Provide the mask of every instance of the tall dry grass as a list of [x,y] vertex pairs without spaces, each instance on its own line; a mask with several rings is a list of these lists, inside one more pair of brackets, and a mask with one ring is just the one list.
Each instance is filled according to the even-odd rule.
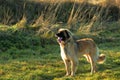
[[[46,37],[51,36],[53,35],[56,29],[54,28],[59,28],[62,26],[58,24],[57,25],[59,26],[54,26],[55,23],[56,25],[57,19],[59,22],[58,18],[63,18],[61,22],[65,20],[64,24],[68,24],[65,26],[63,26],[72,30],[74,30],[81,33],[90,33],[92,30],[103,29],[104,24],[107,20],[108,22],[113,20],[114,22],[114,18],[116,21],[116,17],[112,14],[113,15],[108,15],[112,13],[112,11],[110,11],[116,9],[113,13],[117,13],[118,16],[119,12],[117,11],[119,6],[118,5],[117,0],[116,1],[112,0],[59,0],[45,0],[42,2],[47,2],[51,4],[49,5],[47,5],[45,9],[45,10],[47,9],[48,10],[44,12],[46,13],[42,13],[38,19],[35,22],[34,26],[40,26],[38,33],[39,34],[43,34],[42,36]],[[67,15],[67,17],[63,17],[63,15]],[[65,11],[63,10],[61,9],[65,9]],[[66,5],[68,6],[65,6]],[[62,14],[59,14],[60,13]],[[111,17],[112,16],[114,17]]]
[[[23,26],[27,24],[40,30],[38,30],[38,34],[42,35],[40,34],[46,35],[46,33],[49,34],[53,35],[54,31],[61,27],[66,27],[72,30],[83,32],[90,32],[94,29],[92,28],[96,29],[100,27],[102,27],[102,23],[106,22],[117,21],[118,21],[120,17],[119,12],[120,14],[119,4],[119,0],[25,0],[21,1],[21,0],[16,1],[12,0],[10,1],[8,0],[0,2],[1,3],[5,3],[0,6],[0,9],[4,9],[1,12],[1,14],[5,15],[4,16],[3,18],[0,14],[0,18],[1,16],[0,22],[6,24],[11,24],[10,22],[12,21],[12,24],[18,24],[16,25]],[[2,13],[6,13],[7,14],[4,14]],[[63,26],[64,23],[65,26]],[[1,20],[2,19],[4,20]],[[62,26],[61,24],[62,23]]]

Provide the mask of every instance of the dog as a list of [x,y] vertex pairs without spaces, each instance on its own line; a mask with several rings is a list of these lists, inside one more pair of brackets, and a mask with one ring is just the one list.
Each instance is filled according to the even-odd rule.
[[56,34],[55,34],[57,38],[57,42],[59,43],[61,52],[61,56],[65,65],[66,71],[66,76],[74,76],[78,65],[78,58],[82,56],[82,55],[86,57],[87,61],[91,64],[91,74],[95,73],[96,71],[96,67],[97,63],[103,63],[105,60],[106,56],[103,54],[99,55],[99,49],[96,44],[93,40],[94,39],[88,38],[87,38],[76,40],[74,37],[73,33],[67,29],[65,29],[61,28],[61,30],[60,28]]

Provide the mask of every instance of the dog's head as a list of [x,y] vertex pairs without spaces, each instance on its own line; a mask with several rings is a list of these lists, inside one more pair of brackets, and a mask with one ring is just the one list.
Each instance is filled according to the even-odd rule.
[[56,37],[58,37],[58,41],[60,44],[63,40],[64,42],[70,38],[71,34],[69,30],[65,29],[59,29],[57,35],[56,33]]

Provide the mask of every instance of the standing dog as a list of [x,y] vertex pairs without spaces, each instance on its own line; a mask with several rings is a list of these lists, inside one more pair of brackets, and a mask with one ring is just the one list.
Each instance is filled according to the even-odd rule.
[[[99,50],[97,46],[94,41],[90,38],[79,39],[79,40],[74,39],[73,34],[67,29],[59,29],[57,34],[55,35],[58,37],[57,42],[59,43],[61,51],[61,56],[64,62],[66,70],[66,76],[70,75],[73,76],[75,75],[77,64],[78,66],[78,58],[83,55],[84,56],[85,56],[87,60],[91,65],[91,74],[95,73],[96,71],[96,65],[97,61],[99,63],[103,63],[105,59],[105,55],[103,54],[99,55]],[[71,71],[70,69],[71,67]]]

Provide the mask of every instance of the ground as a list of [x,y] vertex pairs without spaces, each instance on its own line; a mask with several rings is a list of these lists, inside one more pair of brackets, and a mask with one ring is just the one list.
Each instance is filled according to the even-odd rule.
[[[77,80],[81,79],[88,80],[100,80],[98,79],[107,80],[116,80],[120,78],[120,71],[119,73],[120,67],[119,68],[120,62],[119,57],[120,59],[120,54],[119,50],[120,48],[119,43],[104,43],[102,44],[98,44],[98,45],[100,49],[100,53],[102,53],[106,55],[107,57],[106,62],[103,64],[98,64],[98,72],[92,75],[90,73],[90,64],[88,63],[84,57],[80,59],[79,60],[79,66],[77,71],[76,76],[72,77],[66,77],[64,76],[65,74],[64,64],[60,56],[60,52],[59,47],[56,43],[56,45],[48,45],[44,48],[38,47],[36,47],[36,50],[27,49],[23,50],[11,49],[7,52],[3,53],[0,54],[1,55],[0,58],[1,59],[0,64],[0,79],[3,80]],[[41,48],[44,51],[40,52]],[[111,46],[112,45],[114,46]]]

